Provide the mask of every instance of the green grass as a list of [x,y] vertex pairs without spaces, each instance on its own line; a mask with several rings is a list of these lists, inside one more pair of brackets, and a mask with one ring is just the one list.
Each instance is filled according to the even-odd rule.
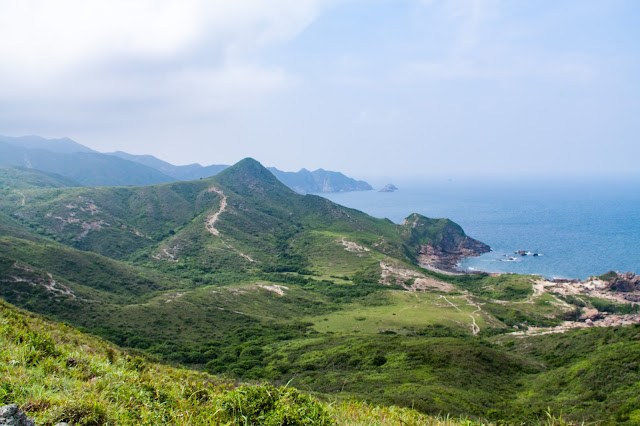
[[443,279],[455,283],[458,287],[467,290],[476,295],[498,300],[513,301],[524,301],[533,295],[532,283],[540,277],[532,277],[524,275],[506,274],[496,276],[482,275],[484,274],[453,276],[448,277],[438,274],[433,274]]
[[379,424],[385,425],[420,424],[442,425],[475,424],[469,421],[432,418],[412,410],[395,407],[381,407],[355,402],[324,402],[289,387],[275,387],[267,384],[257,385],[240,385],[205,374],[155,363],[146,357],[127,352],[99,339],[81,333],[65,325],[52,323],[14,308],[0,300],[0,404],[15,403],[39,424],[52,424],[60,422],[82,425],[134,424],[249,425],[329,425],[333,424],[354,425]]
[[[374,334],[386,331],[402,333],[413,333],[437,325],[441,325],[458,330],[466,334],[471,333],[471,327],[472,321],[470,316],[477,308],[469,304],[464,295],[445,296],[440,294],[399,291],[393,291],[374,295],[350,306],[344,306],[341,310],[327,314],[313,317],[305,318],[305,320],[314,324],[314,329],[320,332],[355,333],[361,333]],[[474,314],[476,321],[481,329],[486,325],[483,315]],[[446,301],[450,301],[455,307]]]
[[516,339],[513,351],[547,365],[547,369],[530,383],[528,392],[521,392],[513,409],[513,413],[523,412],[539,414],[549,407],[555,412],[565,411],[568,419],[575,421],[600,419],[601,424],[638,424],[640,420],[640,397],[637,390],[640,379],[640,324],[624,327],[596,328],[577,330],[562,334],[534,337],[524,340]]
[[535,367],[519,357],[512,357],[488,346],[481,340],[469,337],[436,337],[385,335],[342,335],[336,334],[313,338],[303,342],[295,340],[272,345],[263,351],[266,361],[265,374],[272,380],[291,380],[291,384],[299,388],[363,399],[373,402],[414,407],[426,413],[448,412],[454,414],[472,413],[481,416],[498,407],[504,409],[509,399],[507,395],[515,393],[517,380],[537,371]]

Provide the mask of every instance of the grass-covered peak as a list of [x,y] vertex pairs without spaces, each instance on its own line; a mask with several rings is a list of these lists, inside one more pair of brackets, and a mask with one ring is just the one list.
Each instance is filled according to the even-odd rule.
[[263,194],[275,191],[289,193],[293,193],[293,191],[280,182],[274,175],[259,162],[252,158],[245,158],[232,166],[219,173],[215,178],[216,181],[235,192],[239,194],[245,195],[258,193]]
[[440,219],[435,219],[426,217],[417,213],[413,213],[406,218],[402,224],[403,233],[409,243],[415,246],[441,242],[446,235],[453,237],[462,238],[466,237],[462,228],[454,222],[446,218]]

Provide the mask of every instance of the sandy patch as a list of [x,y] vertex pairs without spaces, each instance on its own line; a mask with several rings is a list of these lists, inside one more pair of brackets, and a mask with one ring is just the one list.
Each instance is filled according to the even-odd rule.
[[257,287],[259,287],[271,292],[273,292],[281,296],[285,296],[285,291],[283,290],[288,290],[290,289],[286,286],[280,285],[270,285],[258,284]]
[[370,251],[370,249],[366,247],[359,245],[355,242],[349,241],[344,238],[340,239],[342,240],[339,240],[345,248],[346,251],[359,253],[368,252]]

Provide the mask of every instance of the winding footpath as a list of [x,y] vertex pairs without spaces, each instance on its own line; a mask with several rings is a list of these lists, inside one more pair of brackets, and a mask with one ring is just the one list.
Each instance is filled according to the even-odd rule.
[[220,209],[207,218],[205,222],[207,230],[212,234],[219,237],[219,231],[215,228],[215,224],[219,218],[220,214],[226,210],[227,206],[227,197],[222,191],[215,187],[210,187],[207,192],[214,192],[221,196]]
[[22,197],[21,204],[23,206],[25,206],[26,202],[26,196],[23,192],[19,191],[15,191]]
[[[474,315],[482,310],[480,305],[473,303],[466,298],[468,304],[477,308],[469,315],[472,321],[471,327],[472,329],[472,335],[476,335],[480,332],[480,328],[477,324]],[[463,311],[456,305],[447,299],[447,297],[443,295],[440,295],[439,298],[443,298],[447,303],[457,310],[462,313]]]
[[[220,232],[215,227],[215,225],[218,220],[220,216],[226,209],[228,204],[227,201],[227,197],[221,190],[217,188],[212,186],[206,191],[210,192],[214,192],[221,197],[220,206],[218,210],[207,218],[205,222],[205,225],[207,229],[211,234],[216,236],[220,236]],[[221,238],[221,241],[224,246],[233,251],[248,261],[253,263],[255,260],[240,251]]]

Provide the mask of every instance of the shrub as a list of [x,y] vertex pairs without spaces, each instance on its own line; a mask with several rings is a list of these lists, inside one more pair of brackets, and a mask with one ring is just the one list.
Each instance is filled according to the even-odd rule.
[[222,419],[236,425],[263,425],[267,426],[274,425],[330,425],[334,424],[318,401],[291,388],[284,387],[276,388],[270,385],[261,385],[263,386],[241,387],[228,393],[222,400],[220,404],[220,413]]
[[110,423],[106,410],[104,407],[97,403],[75,403],[59,408],[54,414],[53,423],[64,422],[76,425],[98,426]]

